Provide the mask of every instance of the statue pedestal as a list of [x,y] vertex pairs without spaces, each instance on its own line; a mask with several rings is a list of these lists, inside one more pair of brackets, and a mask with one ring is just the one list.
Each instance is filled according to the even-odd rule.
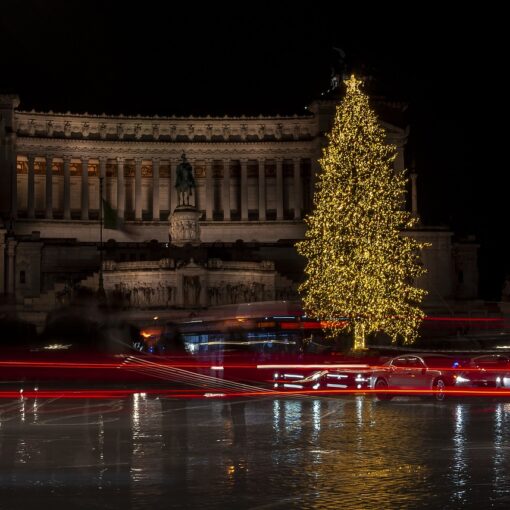
[[186,205],[178,205],[169,217],[169,235],[171,244],[178,246],[183,246],[187,244],[198,245],[201,243],[199,221],[200,213],[194,206]]

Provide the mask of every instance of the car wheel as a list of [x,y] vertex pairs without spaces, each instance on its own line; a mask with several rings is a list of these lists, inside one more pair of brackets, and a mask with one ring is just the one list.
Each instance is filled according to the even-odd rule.
[[[387,390],[388,388],[388,384],[386,380],[381,378],[376,381],[375,386],[375,390]],[[381,401],[386,401],[390,400],[394,397],[393,396],[387,393],[376,393],[376,398]]]
[[444,380],[442,379],[438,379],[434,381],[433,387],[434,393],[434,397],[436,400],[441,402],[445,400],[446,397],[445,392],[446,385]]

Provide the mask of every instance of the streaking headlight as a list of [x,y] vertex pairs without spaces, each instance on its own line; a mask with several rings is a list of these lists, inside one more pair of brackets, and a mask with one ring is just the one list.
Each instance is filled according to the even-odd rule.
[[456,383],[466,383],[471,381],[468,378],[464,377],[461,375],[457,375],[455,378]]
[[69,348],[70,346],[71,348],[71,344],[61,344],[55,343],[57,344],[51,344],[44,347],[45,350],[64,350]]

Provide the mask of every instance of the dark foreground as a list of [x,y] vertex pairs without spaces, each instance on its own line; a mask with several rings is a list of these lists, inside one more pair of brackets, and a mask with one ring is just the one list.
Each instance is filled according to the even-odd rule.
[[356,396],[337,398],[298,398],[225,401],[212,399],[187,401],[138,394],[119,400],[79,399],[32,399],[0,400],[0,510],[36,508],[67,509],[207,508],[266,509],[312,508],[336,509],[407,508],[453,509],[508,508],[510,504],[510,402],[481,399],[460,399],[437,403],[420,399],[398,398],[391,402],[377,402],[370,397]]

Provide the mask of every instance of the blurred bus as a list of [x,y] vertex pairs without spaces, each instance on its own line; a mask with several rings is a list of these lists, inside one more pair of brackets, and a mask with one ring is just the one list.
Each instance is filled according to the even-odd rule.
[[[299,302],[287,301],[268,301],[212,307],[194,316],[164,323],[154,323],[141,331],[141,336],[138,347],[146,352],[163,353],[201,354],[223,352],[241,352],[266,354],[323,353],[330,351],[347,351],[352,345],[351,334],[341,330],[336,341],[326,339],[323,329],[325,323],[307,317]],[[420,338],[426,342],[436,338],[440,343],[458,335],[477,335],[505,331],[507,324],[504,318],[448,316],[426,316],[420,328]],[[340,318],[335,323],[340,325],[349,319]],[[383,342],[375,345],[386,345],[390,340],[383,338]]]
[[299,303],[284,301],[270,301],[212,307],[201,314],[190,318],[168,323],[159,329],[152,328],[142,332],[147,352],[164,353],[179,352],[191,354],[235,353],[286,354],[298,353],[314,349],[321,351],[331,347],[325,339],[320,322],[307,318]]

